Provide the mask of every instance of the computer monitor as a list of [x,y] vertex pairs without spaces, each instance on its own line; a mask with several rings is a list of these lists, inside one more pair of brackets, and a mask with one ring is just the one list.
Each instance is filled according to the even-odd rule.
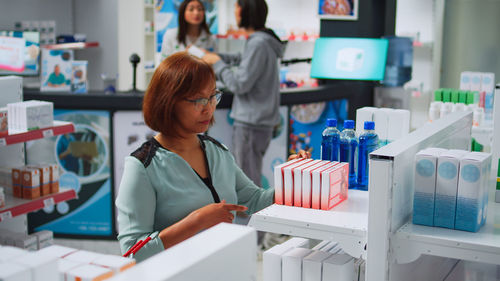
[[11,75],[36,76],[39,74],[40,64],[40,36],[39,32],[19,31],[0,31],[0,75]]
[[357,80],[369,80],[378,81],[384,79],[385,70],[388,48],[389,43],[387,39],[363,38],[333,38],[323,37],[316,40],[314,49],[310,76],[313,78],[330,79]]

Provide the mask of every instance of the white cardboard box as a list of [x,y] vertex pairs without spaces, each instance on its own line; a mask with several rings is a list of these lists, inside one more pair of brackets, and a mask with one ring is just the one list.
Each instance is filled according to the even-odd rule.
[[438,159],[437,177],[436,184],[435,210],[434,213],[434,226],[449,228],[453,229],[455,225],[455,221],[456,203],[458,183],[458,177],[460,165],[460,159],[469,152],[465,151],[459,150],[450,150],[441,154]]
[[[374,113],[375,131],[379,138],[379,142],[383,144],[387,142],[388,138],[389,126],[389,115],[391,111],[392,113],[392,109],[388,108],[380,108]],[[357,133],[360,134],[365,131],[363,127],[363,130]]]
[[320,161],[320,162],[303,170],[302,171],[302,207],[307,208],[311,208],[311,204],[312,182],[312,172],[316,169],[320,169],[324,166],[331,162],[328,161]]
[[28,251],[18,248],[10,246],[2,246],[4,247],[0,248],[0,263],[7,262],[8,262],[18,257],[28,254]]
[[102,254],[96,253],[88,251],[82,250],[78,250],[67,255],[63,258],[70,260],[84,263],[89,264],[101,257],[104,255]]
[[52,245],[50,246],[42,249],[38,251],[38,254],[42,255],[46,255],[52,257],[63,258],[70,254],[75,252],[79,250],[76,249],[58,245]]
[[0,280],[5,281],[30,281],[31,279],[31,274],[30,269],[26,267],[18,264],[8,262],[6,263],[0,263]]
[[113,271],[109,269],[102,267],[94,265],[89,264],[85,264],[72,269],[67,272],[67,281],[90,281],[103,280],[109,278],[113,276]]
[[356,134],[359,135],[364,131],[364,122],[367,121],[374,121],[374,115],[378,108],[372,107],[362,107],[364,108],[357,109],[356,112]]
[[303,170],[316,164],[322,160],[313,160],[302,166],[297,167],[292,170],[294,181],[293,183],[294,187],[294,206],[301,207],[302,207],[302,172]]
[[304,248],[295,248],[286,252],[282,257],[282,281],[302,281],[302,261],[305,256],[311,254],[312,250]]
[[322,265],[323,261],[332,256],[332,253],[321,251],[314,251],[303,259],[303,268],[302,273],[303,271],[302,281],[322,281]]
[[58,268],[59,280],[62,281],[66,281],[67,279],[67,272],[79,266],[83,265],[82,263],[68,260],[64,259],[58,259]]
[[323,280],[349,281],[354,280],[354,259],[350,256],[346,254],[336,254],[327,259],[323,261]]
[[273,247],[263,253],[263,280],[268,281],[282,281],[282,255],[288,251],[294,248],[301,247],[309,247],[309,240],[303,238],[295,237],[290,239],[279,245]]
[[407,110],[400,109],[397,109],[389,111],[388,126],[388,133],[387,138],[388,142],[395,141],[409,134],[410,128],[410,112]]
[[29,268],[32,276],[31,280],[35,281],[58,280],[57,263],[57,258],[49,257],[41,255],[38,255],[38,253],[28,253],[28,254],[12,259],[12,263],[16,263]]
[[471,90],[471,84],[472,72],[466,71],[465,71],[461,73],[460,80],[460,90],[464,90],[468,91]]
[[113,255],[104,255],[99,258],[93,261],[92,264],[111,269],[116,274],[117,274],[130,268],[136,264],[135,260],[119,256]]
[[491,159],[491,153],[471,152],[464,156],[460,161],[460,170],[458,186],[456,212],[455,229],[477,232],[481,226],[486,222],[486,210],[488,202],[488,192],[487,187],[490,179]]
[[447,151],[446,149],[436,148],[429,148],[418,152],[415,156],[414,187],[413,218],[413,223],[422,225],[433,226],[434,224],[434,211],[436,187],[436,179],[438,158],[440,154]]

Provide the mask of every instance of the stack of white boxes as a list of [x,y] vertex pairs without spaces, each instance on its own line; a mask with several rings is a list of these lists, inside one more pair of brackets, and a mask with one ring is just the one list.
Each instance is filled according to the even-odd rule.
[[331,280],[346,281],[359,280],[354,276],[359,276],[359,269],[362,262],[358,260],[357,264],[358,268],[355,268],[355,259],[344,253],[336,242],[323,241],[311,249],[309,247],[309,240],[301,238],[293,238],[285,242],[270,249],[263,254],[263,281],[312,281]]
[[375,122],[375,133],[379,136],[379,144],[384,145],[397,140],[409,134],[410,128],[410,112],[407,110],[386,108],[364,107],[356,110],[356,131],[357,135],[361,135],[364,130],[364,121],[371,121]]
[[329,210],[347,199],[349,163],[343,163],[317,160],[298,158],[274,167],[275,203],[283,205],[325,210]]
[[8,128],[9,134],[15,134],[27,132],[33,130],[45,128],[53,126],[53,102],[31,100],[27,101],[7,104],[8,114]]
[[24,281],[32,281],[59,280],[63,281],[78,280],[104,280],[135,265],[135,260],[117,256],[107,255],[74,249],[66,247],[54,245],[35,252],[31,252],[8,246],[0,247],[0,280],[11,281],[23,280]]
[[491,165],[491,153],[471,152],[459,150],[450,150],[431,148],[418,152],[415,158],[414,200],[413,223],[430,226],[435,226],[468,231],[477,232],[486,221],[488,198],[488,187]]
[[39,250],[43,248],[47,247],[53,244],[53,232],[46,230],[36,232],[29,235],[23,233],[13,232],[8,230],[2,229],[0,232],[0,245],[13,246],[23,249],[32,251]]

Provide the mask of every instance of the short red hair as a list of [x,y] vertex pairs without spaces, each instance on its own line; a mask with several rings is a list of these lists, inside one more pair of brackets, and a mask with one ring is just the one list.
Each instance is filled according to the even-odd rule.
[[[166,136],[178,136],[176,130],[176,126],[179,122],[175,116],[175,109],[178,102],[182,100],[193,96],[202,91],[209,85],[213,83],[215,86],[215,74],[211,66],[202,60],[185,52],[179,52],[169,56],[164,60],[160,64],[155,71],[144,96],[142,109],[145,122],[151,129],[160,132]],[[213,117],[210,124],[214,122]]]

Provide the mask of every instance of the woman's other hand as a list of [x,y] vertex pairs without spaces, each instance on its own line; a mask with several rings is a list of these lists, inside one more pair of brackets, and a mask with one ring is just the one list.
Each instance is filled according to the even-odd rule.
[[303,158],[307,159],[311,158],[311,153],[309,151],[301,150],[296,154],[293,154],[289,156],[287,161],[290,161],[299,158]]
[[229,204],[224,200],[220,203],[216,203],[210,204],[199,209],[193,212],[200,224],[202,224],[204,229],[209,228],[221,222],[232,223],[234,216],[232,211],[246,211],[248,208],[245,206],[233,204]]
[[209,64],[212,65],[221,60],[220,56],[214,53],[208,52],[202,57],[202,61],[203,60]]

